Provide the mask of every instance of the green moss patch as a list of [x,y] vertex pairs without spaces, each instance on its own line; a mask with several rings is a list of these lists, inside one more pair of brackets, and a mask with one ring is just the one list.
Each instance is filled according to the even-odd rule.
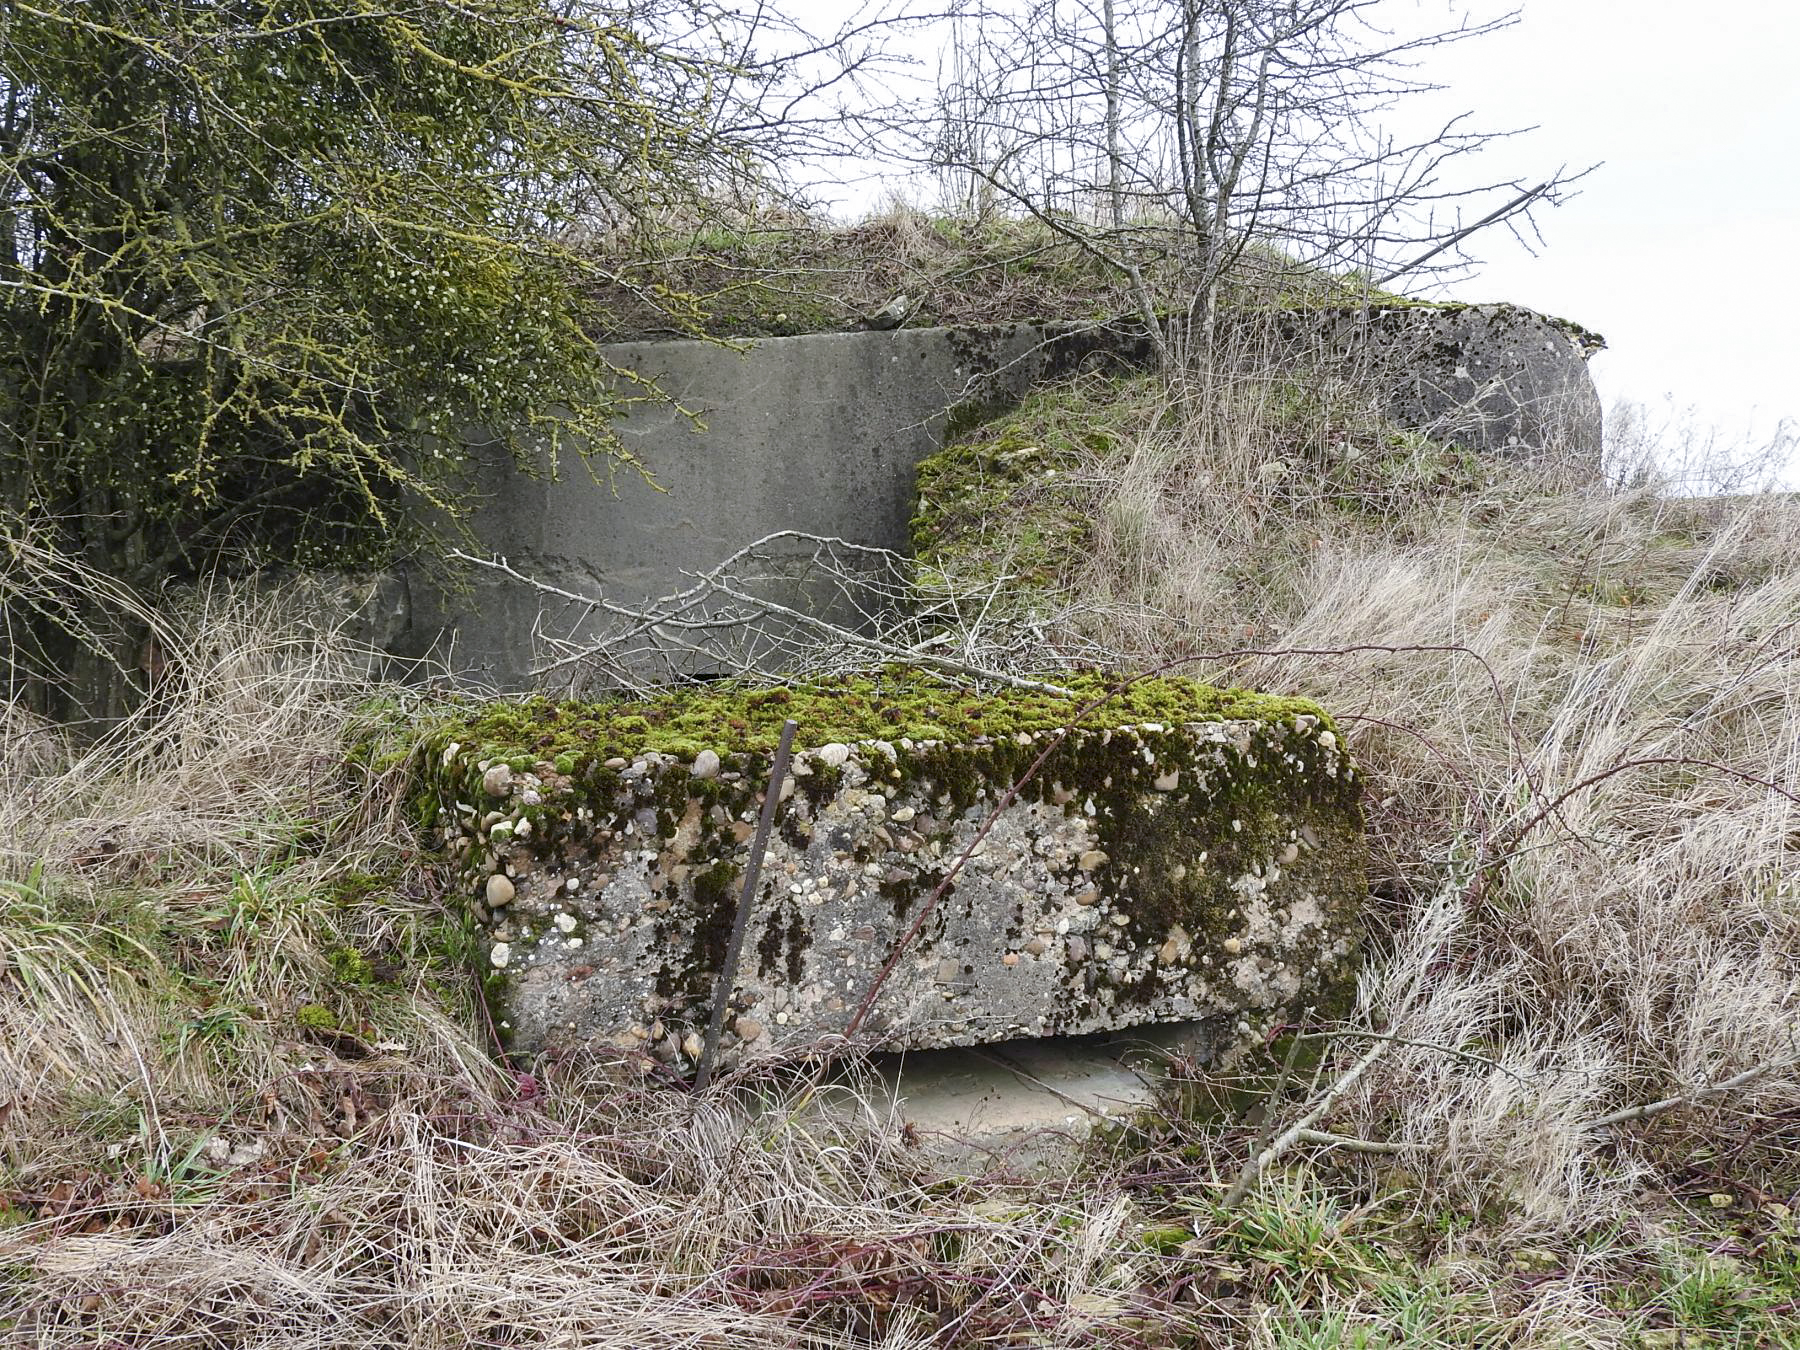
[[1122,379],[1083,379],[1035,391],[1016,411],[982,422],[967,413],[952,419],[953,432],[944,448],[919,464],[911,532],[919,584],[929,591],[950,576],[961,586],[993,581],[1004,575],[1011,586],[1049,587],[1086,548],[1091,536],[1096,477],[1154,403],[1160,383],[1154,375]]
[[1078,726],[1097,728],[1148,722],[1176,723],[1229,720],[1281,721],[1309,713],[1329,728],[1328,715],[1309,700],[1211,686],[1176,677],[1129,678],[1091,671],[1056,676],[1072,697],[1009,688],[985,691],[952,684],[913,668],[890,667],[877,672],[794,686],[715,685],[675,690],[644,701],[488,703],[445,723],[434,736],[438,763],[453,742],[465,763],[568,764],[573,772],[651,751],[690,757],[708,748],[721,755],[773,752],[785,719],[799,723],[801,745],[909,739],[963,742]]

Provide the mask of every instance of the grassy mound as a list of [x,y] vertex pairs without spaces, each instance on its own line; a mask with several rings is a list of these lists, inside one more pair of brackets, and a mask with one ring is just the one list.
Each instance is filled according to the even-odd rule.
[[[979,221],[931,216],[899,207],[853,226],[838,226],[790,213],[747,217],[736,225],[714,223],[685,233],[670,228],[652,240],[602,249],[614,279],[601,296],[609,321],[607,340],[665,333],[671,305],[690,308],[703,330],[727,338],[776,337],[857,329],[897,297],[906,297],[909,324],[965,327],[1036,319],[1093,320],[1140,315],[1141,298],[1125,273],[1100,261],[1068,236],[1034,220],[993,216]],[[1357,276],[1336,277],[1266,249],[1255,249],[1240,259],[1224,297],[1233,307],[1419,303],[1369,286]],[[1183,266],[1181,242],[1171,235],[1144,274],[1148,293],[1161,312],[1183,312],[1192,299],[1193,280]],[[1144,226],[1145,240],[1156,241],[1158,226]]]

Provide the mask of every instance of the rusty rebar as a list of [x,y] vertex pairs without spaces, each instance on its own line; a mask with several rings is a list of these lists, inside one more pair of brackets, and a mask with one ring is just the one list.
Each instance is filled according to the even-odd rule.
[[709,1022],[694,1084],[694,1092],[704,1091],[710,1080],[725,1017],[735,983],[735,976],[766,848],[787,770],[797,722],[789,718],[783,725],[728,944],[719,973]]

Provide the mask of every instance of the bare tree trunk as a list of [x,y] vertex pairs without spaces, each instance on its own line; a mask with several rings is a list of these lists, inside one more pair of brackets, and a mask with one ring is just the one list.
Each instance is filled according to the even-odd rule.
[[1105,133],[1109,175],[1108,182],[1112,228],[1117,233],[1124,229],[1124,215],[1122,174],[1122,155],[1120,145],[1120,56],[1115,13],[1115,0],[1104,0],[1103,19],[1106,62],[1105,85]]

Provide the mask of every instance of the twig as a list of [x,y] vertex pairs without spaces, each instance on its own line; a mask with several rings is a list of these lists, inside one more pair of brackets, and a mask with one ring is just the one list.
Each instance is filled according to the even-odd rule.
[[1489,1057],[1441,1043],[1380,1032],[1351,1029],[1341,1029],[1332,1031],[1302,1033],[1300,1038],[1332,1040],[1343,1038],[1376,1040],[1398,1045],[1431,1050],[1489,1068],[1511,1077],[1521,1083],[1531,1083],[1532,1076],[1513,1069]]
[[1313,1107],[1297,1122],[1266,1147],[1250,1156],[1238,1178],[1220,1202],[1222,1208],[1232,1208],[1242,1201],[1261,1172],[1287,1152],[1301,1137],[1334,1108],[1342,1097],[1389,1048],[1390,1041],[1380,1040],[1334,1082]]
[[1351,1152],[1385,1155],[1395,1155],[1405,1152],[1406,1146],[1397,1142],[1369,1140],[1309,1128],[1298,1131],[1294,1142],[1334,1147]]
[[[1276,1126],[1278,1108],[1286,1089],[1303,1040],[1301,1035],[1295,1034],[1290,1041],[1289,1047],[1278,1073],[1265,1098],[1265,1116],[1251,1150],[1253,1157],[1267,1146]],[[1302,1022],[1313,1010],[1309,1007],[1302,1016]]]
[[[778,539],[802,539],[821,548],[836,545],[864,549],[837,539],[780,530],[739,550],[688,588],[636,607],[564,588],[520,572],[503,557],[484,558],[455,550],[451,558],[501,573],[541,593],[622,619],[632,625],[625,634],[609,634],[605,646],[645,633],[682,650],[702,656],[718,655],[668,630],[748,630],[756,619],[775,617],[823,637],[839,645],[864,651],[881,660],[921,665],[963,677],[1063,698],[1075,698],[1073,691],[1052,682],[1015,675],[993,667],[930,652],[918,644],[905,645],[852,630],[766,597],[750,595],[725,579],[732,567]],[[685,618],[709,595],[729,600],[749,612],[735,615]],[[533,673],[542,674],[598,654],[599,646],[590,646],[547,664]],[[888,550],[870,549],[866,552],[893,557]]]
[[1471,225],[1455,232],[1435,247],[1406,264],[1374,280],[1373,285],[1382,286],[1418,268],[1430,260],[1486,226],[1509,216],[1547,192],[1552,186],[1552,182],[1545,182],[1521,194],[1510,202]]
[[1778,794],[1796,805],[1800,805],[1800,796],[1770,779],[1741,770],[1714,760],[1687,756],[1647,756],[1623,760],[1584,778],[1559,795],[1534,815],[1511,831],[1511,840],[1514,844],[1557,810],[1575,795],[1616,775],[1634,768],[1658,766],[1679,766],[1705,769]]
[[1652,1118],[1682,1105],[1698,1103],[1733,1091],[1783,1069],[1800,1065],[1800,1056],[1791,1055],[1781,1059],[1766,1062],[1720,1082],[1686,1093],[1623,1109],[1588,1123],[1584,1130],[1595,1131],[1613,1126]]

